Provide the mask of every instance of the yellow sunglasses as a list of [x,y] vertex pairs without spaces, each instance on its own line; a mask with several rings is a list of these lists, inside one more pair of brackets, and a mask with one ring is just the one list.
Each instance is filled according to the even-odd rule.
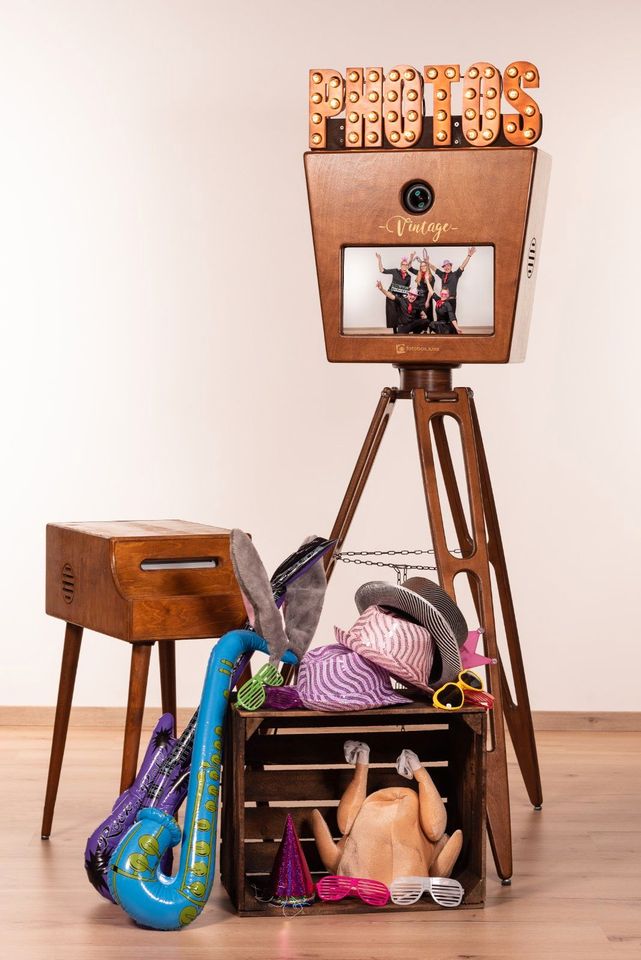
[[456,682],[450,681],[436,690],[433,696],[433,706],[445,710],[461,710],[465,705],[480,706],[488,710],[494,705],[494,696],[484,691],[484,686],[482,678],[472,670],[462,670],[459,674]]

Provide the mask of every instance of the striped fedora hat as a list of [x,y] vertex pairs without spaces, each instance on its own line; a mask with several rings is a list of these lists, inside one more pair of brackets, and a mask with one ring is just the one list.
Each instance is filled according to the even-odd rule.
[[305,655],[300,664],[296,689],[304,705],[311,709],[330,711],[340,711],[373,709],[385,706],[410,703],[411,701],[393,690],[388,672],[376,664],[365,659],[355,652],[339,644],[331,644],[312,649]]
[[373,605],[402,613],[428,629],[435,644],[435,654],[428,686],[435,688],[448,681],[455,680],[462,667],[459,648],[466,642],[468,631],[466,621],[458,607],[439,585],[423,577],[414,577],[405,581],[402,586],[380,581],[368,582],[359,588],[355,596],[356,605],[360,614]]

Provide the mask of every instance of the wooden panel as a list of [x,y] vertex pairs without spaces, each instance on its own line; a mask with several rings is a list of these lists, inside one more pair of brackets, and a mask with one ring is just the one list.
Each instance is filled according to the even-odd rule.
[[57,528],[94,537],[110,540],[115,538],[124,539],[131,539],[185,536],[206,536],[229,535],[230,530],[196,522],[174,519],[168,520],[136,521],[125,520],[107,521],[89,521],[51,524]]
[[[267,841],[245,842],[244,849],[245,869],[247,874],[258,873],[270,873],[281,841]],[[314,839],[301,840],[301,845],[310,870],[317,872],[326,872],[321,860]]]
[[[176,521],[124,523],[49,524],[47,528],[47,576],[46,609],[48,614],[107,635],[132,642],[153,640],[215,637],[244,624],[246,616],[229,557],[229,532],[223,529]],[[147,559],[180,559],[214,557],[220,561],[217,567],[205,569],[142,570],[140,564]]]
[[[46,611],[48,615],[121,639],[127,639],[129,635],[129,606],[117,591],[112,577],[109,540],[90,537],[70,526],[64,527],[49,523],[46,533]],[[73,597],[69,603],[65,599],[62,590],[62,576],[65,565],[71,569],[74,582]]]
[[[426,365],[468,362],[508,362],[516,303],[524,255],[526,222],[537,155],[536,148],[486,148],[479,150],[450,149],[399,151],[381,150],[312,152],[304,155],[327,354],[329,361],[352,362],[385,362]],[[345,335],[341,331],[343,246],[420,246],[434,243],[466,246],[484,244],[494,246],[494,332],[492,336],[421,337]],[[399,201],[402,187],[413,179],[423,179],[433,187],[435,200],[428,214],[421,217],[409,217]],[[434,224],[444,231],[438,237]],[[533,276],[526,281],[534,287]]]
[[[353,768],[346,767],[341,769],[298,770],[294,771],[282,770],[254,771],[248,768],[245,772],[245,800],[250,801],[311,801],[338,800],[346,788],[353,775]],[[378,769],[370,769],[368,778],[369,792],[389,787],[409,786],[409,782],[403,778],[393,768],[388,770]],[[448,788],[446,767],[430,768],[430,773],[438,789],[442,792]],[[403,748],[399,743],[398,753]]]
[[[246,807],[244,812],[245,834],[247,839],[281,840],[287,814],[291,815],[300,839],[309,839],[313,837],[312,824],[312,816],[313,806],[279,806],[263,807]],[[335,839],[340,838],[340,832],[337,827],[336,816],[337,806],[328,806],[318,805],[317,809],[322,813]]]
[[[449,755],[456,760],[456,769],[453,762],[448,772],[449,776],[447,813],[448,817],[447,829],[450,834],[457,828],[463,831],[463,846],[459,860],[476,880],[484,884],[485,878],[486,789],[486,765],[485,730],[482,734],[476,733],[468,724],[461,723],[451,725]],[[480,891],[482,897],[485,887]]]
[[[278,764],[326,764],[335,765],[344,763],[344,744],[348,736],[342,733],[305,734],[301,735],[279,733],[272,736],[253,736],[246,744],[247,763]],[[416,732],[410,731],[395,735],[402,739],[403,749],[413,750],[423,762],[446,761],[448,748],[448,734],[446,730]],[[371,749],[370,757],[371,763],[394,763],[399,755],[399,740],[387,731],[366,734],[366,740]]]
[[220,637],[229,630],[241,628],[246,621],[246,614],[239,593],[232,592],[216,596],[184,597],[150,600],[132,600],[132,614],[131,637],[132,641],[143,641],[153,639],[196,639]]
[[[158,597],[215,596],[229,592],[239,594],[230,558],[230,536],[226,533],[215,536],[192,536],[112,540],[114,577],[122,594],[129,599],[149,599]],[[201,568],[151,569],[143,570],[140,565],[146,560],[185,560],[214,559],[218,562],[215,567]]]
[[[301,915],[321,918],[334,916],[381,913],[381,908],[368,906],[354,896],[341,901],[327,902],[316,900],[311,908],[305,908]],[[282,916],[282,907],[268,904],[258,899],[256,894],[266,882],[268,874],[248,878],[244,898],[245,908],[239,912],[240,917]],[[437,910],[445,911],[425,895],[418,903],[408,906],[397,906],[390,901],[383,909],[385,914],[395,913],[420,913]],[[478,908],[484,904],[479,892],[479,885],[475,884],[469,888],[464,901],[457,909],[462,910]],[[339,951],[336,956],[342,959],[345,954],[343,941],[339,938]],[[393,953],[398,944],[397,938],[393,948],[390,942],[387,948],[386,957]],[[322,874],[312,871],[312,879],[316,882]],[[359,923],[360,938],[359,942],[362,948],[363,927]],[[360,958],[363,954],[357,951],[354,955]],[[328,943],[328,951],[326,955],[330,956],[331,947]]]
[[[483,767],[484,761],[483,714],[477,710],[449,718],[444,729],[408,730],[395,712],[372,711],[367,718],[358,713],[336,717],[345,732],[323,728],[327,714],[299,711],[287,733],[270,734],[268,725],[280,716],[266,718],[261,710],[253,713],[231,709],[226,761],[227,777],[223,776],[222,848],[221,857],[222,880],[241,916],[255,916],[273,909],[255,896],[264,886],[278,849],[288,813],[292,815],[311,873],[318,878],[324,871],[313,837],[311,817],[314,807],[319,807],[335,839],[340,837],[336,819],[337,803],[354,776],[351,765],[308,768],[303,763],[342,755],[345,736],[366,738],[375,754],[393,762],[404,747],[417,750],[422,757],[429,753],[449,760],[428,769],[449,810],[449,793],[455,800],[449,820],[453,829],[461,827],[468,832],[466,855],[458,860],[457,871],[464,876],[468,905],[482,905],[484,890],[483,880],[485,835],[473,818],[483,817]],[[411,786],[391,765],[370,767],[368,775],[368,795],[381,788]],[[352,899],[340,903],[321,906],[323,914],[369,912],[373,909]],[[437,711],[414,704],[410,714],[417,723],[434,717]],[[412,909],[419,910],[434,908],[425,897]],[[463,813],[464,803],[475,805],[481,813]],[[256,722],[264,724],[265,732],[256,732]],[[370,724],[374,728],[362,735],[362,726]],[[292,768],[297,759],[302,759],[301,768]],[[276,762],[276,766],[265,765],[265,760]]]
[[[262,718],[273,721],[270,726],[277,727],[290,726],[320,728],[331,726],[356,727],[374,725],[378,724],[385,727],[396,726],[435,724],[446,726],[450,721],[451,714],[433,707],[417,698],[416,702],[406,705],[370,710],[328,712],[303,709],[295,710],[258,710],[253,712],[240,709],[234,705],[233,710],[242,718]],[[465,708],[457,712],[457,718],[466,715],[478,715],[478,708]]]
[[246,784],[244,767],[246,734],[243,723],[233,721],[230,725],[229,719],[225,726],[230,728],[230,734],[228,744],[231,748],[232,757],[228,757],[227,770],[231,775],[233,794],[233,826],[231,859],[235,897],[240,907],[244,907],[246,866],[245,859],[245,833],[244,810],[246,795]]

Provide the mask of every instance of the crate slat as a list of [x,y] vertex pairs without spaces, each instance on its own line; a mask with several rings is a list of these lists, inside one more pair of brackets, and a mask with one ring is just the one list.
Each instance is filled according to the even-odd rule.
[[[245,801],[308,801],[313,802],[339,799],[353,777],[353,767],[344,767],[340,769],[274,770],[245,770]],[[411,786],[410,782],[401,777],[394,768],[388,769],[370,769],[368,777],[368,792],[390,787]],[[442,796],[447,796],[448,775],[446,767],[430,768],[430,774]]]
[[[326,733],[319,735],[280,733],[264,736],[255,734],[246,743],[246,761],[250,763],[273,764],[324,764],[335,765],[344,763],[344,744],[347,739],[355,739],[342,733]],[[413,750],[423,762],[445,761],[447,757],[449,730],[421,731],[405,731],[397,735],[402,739],[391,738],[388,731],[362,735],[371,748],[370,759],[372,763],[394,763],[400,753],[399,742],[407,749]]]
[[[247,874],[260,873],[269,873],[273,866],[280,842],[280,841],[261,841],[245,843],[245,866]],[[325,868],[321,860],[314,840],[301,840],[301,846],[310,870],[316,872],[325,872]]]
[[[278,840],[282,837],[287,813],[291,814],[300,840],[313,838],[312,825],[312,816],[313,806],[293,806],[289,807],[281,806],[273,807],[246,807],[244,815],[245,823],[245,839],[261,839]],[[336,821],[336,807],[319,805],[318,808],[327,823],[330,830],[335,838],[340,837]]]

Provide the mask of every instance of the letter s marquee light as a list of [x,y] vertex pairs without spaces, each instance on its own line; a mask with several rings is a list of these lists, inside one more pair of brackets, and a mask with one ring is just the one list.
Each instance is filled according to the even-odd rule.
[[[345,148],[352,149],[389,147],[393,148],[471,146],[532,146],[541,136],[542,118],[538,104],[525,90],[539,87],[539,71],[533,63],[526,61],[512,61],[503,72],[488,62],[475,62],[462,73],[458,64],[428,65],[421,71],[407,64],[396,66],[385,73],[382,67],[347,67],[345,78],[337,69],[312,69],[309,73],[309,143],[312,150]],[[453,119],[451,110],[452,87],[462,81],[463,100],[462,117]],[[427,101],[432,101],[432,114],[425,112],[425,88],[427,84]],[[501,98],[507,103],[509,112],[502,112]]]

